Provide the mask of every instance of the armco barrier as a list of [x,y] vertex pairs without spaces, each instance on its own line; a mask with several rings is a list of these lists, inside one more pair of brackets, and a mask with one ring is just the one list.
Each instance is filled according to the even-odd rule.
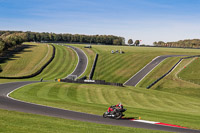
[[53,45],[49,44],[50,45],[53,47],[53,52],[51,57],[48,62],[44,65],[36,72],[30,75],[17,77],[0,77],[0,79],[20,79],[31,78],[36,76],[40,74],[51,62],[54,58],[55,56],[55,47]]
[[97,61],[98,57],[98,54],[96,54],[94,62],[89,76],[89,80],[92,80],[94,73]]
[[183,59],[187,59],[196,57],[200,57],[200,55],[193,55],[195,56],[190,56],[182,58],[173,66],[170,70],[159,78],[151,84],[148,86],[147,85],[147,89],[149,89],[158,82],[166,76],[179,64]]
[[74,83],[89,84],[94,84],[109,85],[118,86],[123,87],[123,84],[121,83],[115,83],[105,82],[105,80],[90,80],[93,82],[85,82],[85,80],[78,79],[76,80],[64,79],[59,80],[62,82]]

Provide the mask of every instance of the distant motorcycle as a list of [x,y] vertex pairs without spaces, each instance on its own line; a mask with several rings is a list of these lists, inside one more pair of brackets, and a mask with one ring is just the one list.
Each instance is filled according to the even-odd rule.
[[116,120],[123,118],[121,117],[126,116],[122,113],[126,111],[126,109],[114,108],[114,112],[113,110],[110,114],[108,111],[103,114],[104,119],[105,118],[109,117],[107,118],[111,118],[118,119]]

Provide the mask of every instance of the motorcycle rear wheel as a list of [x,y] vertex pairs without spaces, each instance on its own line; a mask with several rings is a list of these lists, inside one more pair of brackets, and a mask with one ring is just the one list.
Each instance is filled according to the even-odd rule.
[[103,118],[107,118],[107,116],[104,112],[103,117]]
[[121,119],[122,115],[122,113],[117,113],[115,117],[116,120]]

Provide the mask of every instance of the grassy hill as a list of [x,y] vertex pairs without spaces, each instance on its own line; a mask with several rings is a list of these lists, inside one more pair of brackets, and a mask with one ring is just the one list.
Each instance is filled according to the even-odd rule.
[[63,78],[70,74],[75,68],[77,64],[78,60],[78,58],[75,52],[71,49],[61,45],[54,45],[56,48],[56,54],[54,59],[41,74],[33,78],[33,79],[37,79],[44,78],[46,80],[51,80],[57,78]]
[[[172,73],[159,82],[149,90],[145,89],[149,84],[166,72],[179,60],[179,57],[173,57],[165,60],[157,67],[145,78],[139,83],[137,87],[121,87],[98,85],[59,83],[55,82],[39,83],[26,86],[18,90],[11,94],[15,98],[31,102],[67,109],[100,115],[107,110],[110,105],[122,102],[128,110],[127,109],[126,116],[135,117],[141,116],[142,119],[162,122],[184,126],[195,129],[199,129],[200,119],[199,121],[200,113],[200,87],[198,79],[198,71],[199,59],[195,60],[183,70],[183,68],[194,59],[183,60]],[[96,68],[94,78],[104,80],[111,82],[119,82],[123,83],[156,57],[160,55],[169,55],[173,54],[178,55],[195,55],[199,54],[199,50],[195,49],[162,48],[139,47],[119,46],[111,46],[93,45],[91,50],[84,48],[85,45],[78,45],[70,44],[80,48],[87,54],[89,61],[88,67],[86,71],[83,75],[89,75],[93,62],[96,53],[98,53],[99,57]],[[56,78],[62,78],[71,73],[77,64],[78,59],[74,51],[61,45],[54,45],[56,48],[56,57],[41,74],[33,78],[25,80],[38,80],[41,78],[52,80]],[[111,50],[121,50],[120,49],[126,53],[123,54],[116,53],[111,55]],[[79,125],[84,124],[84,129],[89,125],[78,121]],[[11,82],[14,80],[0,80],[0,82]],[[41,116],[40,121],[49,123],[48,120],[43,120]],[[103,127],[102,131],[109,129],[107,126],[105,130]],[[123,128],[127,132],[131,130]],[[62,127],[59,123],[57,127]],[[45,117],[43,119],[51,119]],[[10,117],[7,117],[10,122]],[[71,125],[71,124],[70,122],[68,129]],[[16,118],[17,121],[20,118]]]
[[53,51],[53,50],[52,46],[45,44],[30,43],[26,43],[21,46],[24,49],[22,50],[10,57],[6,58],[2,58],[0,63],[1,67],[1,69],[0,76],[5,77],[13,77],[26,76],[31,74],[37,71],[51,58]]
[[[196,83],[193,83],[198,80],[194,80],[194,82],[191,74],[190,76],[192,70],[194,70],[193,67],[193,63],[196,64],[198,64],[198,59],[193,58],[191,59],[186,59],[181,62],[170,74],[163,79],[161,80],[150,89],[153,89],[158,90],[163,92],[169,92],[174,94],[178,94],[186,96],[195,97],[199,98],[200,96],[200,85]],[[140,82],[138,86],[142,87],[146,87],[158,78],[163,74],[171,68],[168,67],[170,67],[178,60],[174,59],[167,59],[162,63],[155,69],[146,77]],[[192,60],[193,61],[188,67],[187,64],[191,62]],[[182,78],[181,76],[186,77],[188,78],[186,79]],[[196,76],[196,79],[198,79],[198,76]],[[187,66],[186,68],[184,67]],[[198,74],[198,69],[197,72]],[[184,76],[187,75],[189,76]]]
[[[136,73],[140,70],[153,59],[158,56],[163,55],[172,55],[170,54],[177,55],[194,55],[199,53],[199,51],[194,49],[187,49],[167,48],[159,48],[143,47],[139,47],[119,46],[104,46],[94,45],[92,49],[98,53],[99,53],[99,58],[97,62],[97,66],[94,75],[94,79],[103,79],[109,82],[116,82],[123,83],[126,81]],[[120,49],[126,53],[124,54],[118,54],[120,53],[111,54],[111,50],[119,50],[120,52]]]
[[[23,82],[25,80],[39,80],[42,78],[45,80],[52,80],[65,77],[69,74],[75,69],[78,59],[75,52],[71,49],[61,45],[54,45],[56,50],[55,57],[51,63],[42,71],[42,73],[32,78],[27,79],[23,79]],[[15,62],[9,61],[8,59],[7,64],[13,65],[11,66],[14,67],[17,65],[18,61],[19,60],[27,60],[31,61],[34,58],[36,58],[40,56],[37,51],[36,53],[30,52],[28,56],[25,54],[27,54],[26,52],[22,52],[21,54],[21,58],[17,58]],[[0,83],[18,81],[22,81],[22,80],[14,80],[0,79]],[[33,71],[30,69],[22,70],[23,67],[21,67],[20,71],[25,71],[26,73],[30,73]],[[28,64],[28,63],[26,64],[20,64],[21,66],[24,65],[25,68]],[[35,64],[37,64],[41,61],[37,60],[39,61],[35,61]],[[38,45],[38,47],[44,46],[42,45],[44,44],[40,44],[41,46]],[[47,60],[46,58],[45,62]],[[16,54],[15,56],[17,56]]]
[[200,60],[199,58],[195,58],[189,65],[178,74],[178,77],[182,79],[193,83],[198,84],[200,85],[200,70],[199,68],[200,64]]

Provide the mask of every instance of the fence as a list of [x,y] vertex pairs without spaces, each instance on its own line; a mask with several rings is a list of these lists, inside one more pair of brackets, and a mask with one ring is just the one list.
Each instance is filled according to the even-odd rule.
[[109,85],[118,86],[123,87],[123,84],[121,83],[117,83],[105,82],[105,80],[86,80],[78,79],[76,80],[64,79],[59,80],[62,82],[74,83],[89,84],[94,84]]

